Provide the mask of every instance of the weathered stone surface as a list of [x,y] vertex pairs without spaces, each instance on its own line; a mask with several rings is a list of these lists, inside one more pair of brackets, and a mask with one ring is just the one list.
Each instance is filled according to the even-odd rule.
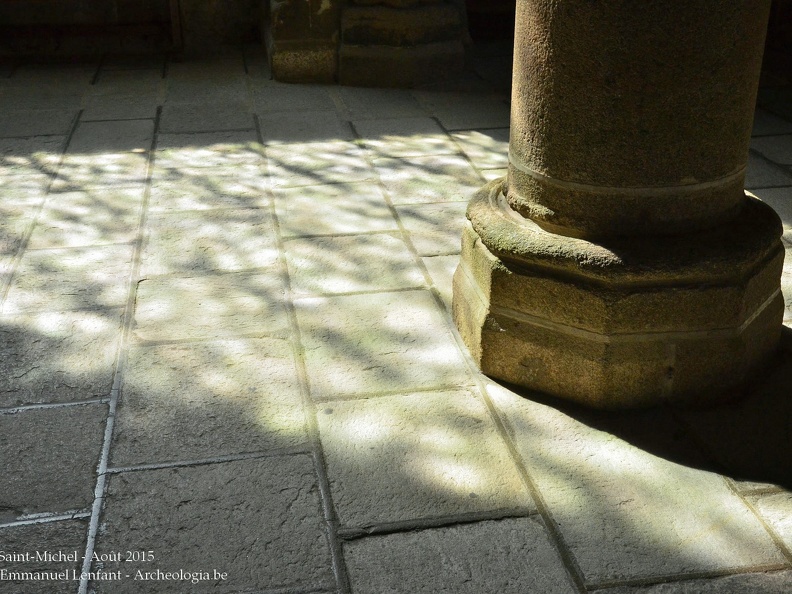
[[193,460],[300,445],[307,441],[299,388],[290,343],[266,338],[133,348],[126,363],[122,396],[117,414],[111,463],[116,467],[155,462]]
[[[26,562],[3,562],[1,568],[11,572],[67,572],[70,579],[74,570],[79,577],[82,566],[82,560],[85,550],[88,527],[88,520],[69,520],[38,524],[7,527],[0,529],[0,543],[5,554],[30,552],[32,559]],[[72,594],[75,590],[75,580],[13,580],[3,579],[3,590],[10,593],[29,594]],[[62,554],[76,557],[76,561],[39,561],[35,559],[36,552],[43,553],[47,551],[55,555]]]
[[0,407],[9,407],[38,403],[69,402],[109,396],[112,385],[114,367],[121,328],[122,313],[119,309],[101,312],[69,312],[0,317]]
[[[146,592],[163,593],[187,586],[191,592],[213,592],[219,587],[239,591],[257,591],[280,588],[330,590],[334,584],[329,549],[311,457],[307,454],[246,460],[198,466],[123,473],[110,478],[101,533],[98,537],[96,551],[101,554],[124,550],[133,541],[137,550],[154,550],[155,562],[104,562],[104,571],[120,570],[133,576],[137,572],[168,571],[209,572],[209,579],[195,584],[189,582],[149,581],[144,584]],[[96,592],[140,592],[141,582],[126,578],[119,582],[94,582]],[[227,575],[225,580],[214,579],[214,569]],[[199,543],[211,543],[211,546],[195,546]]]
[[[0,172],[4,182],[12,181],[16,185],[26,181],[34,181],[43,177],[48,179],[55,171],[64,148],[66,140],[66,136],[55,136],[53,137],[9,138],[0,138]],[[3,203],[6,205],[10,204],[7,188],[3,184]]]
[[148,218],[148,233],[141,257],[141,276],[168,274],[170,273],[195,275],[212,271],[240,271],[271,267],[277,262],[278,255],[273,224],[268,211],[256,209],[219,210],[153,215]]
[[400,219],[405,228],[409,232],[411,240],[419,255],[428,256],[459,254],[461,247],[461,233],[466,221],[465,214],[466,202],[448,202],[431,204],[411,204],[399,206],[396,209]]
[[48,512],[53,513],[89,509],[93,501],[96,473],[103,440],[108,409],[104,404],[85,405],[23,411],[0,415],[0,463],[4,484],[0,494],[0,521],[11,521],[27,515]]
[[[272,112],[317,111],[335,111],[335,105],[328,91],[330,87],[314,85],[296,85],[282,84],[272,81],[267,82],[254,87],[254,98],[256,111],[263,114]],[[325,113],[326,118],[332,114]],[[280,114],[284,116],[289,114]]]
[[376,175],[361,149],[351,142],[343,140],[329,140],[322,142],[308,142],[268,147],[267,154],[271,184],[275,188],[324,185],[334,183],[346,183],[362,181],[375,181]]
[[75,121],[76,114],[75,110],[57,109],[49,110],[23,110],[7,112],[0,125],[0,137],[18,137],[52,135],[65,135],[69,133]]
[[413,93],[426,111],[435,116],[447,130],[453,131],[486,128],[497,128],[510,127],[510,115],[508,102],[506,97],[472,93],[463,94],[457,93],[433,91],[414,91]]
[[458,132],[452,135],[465,154],[475,166],[482,170],[505,168],[508,164],[508,154],[509,128],[495,128],[493,129],[473,130]]
[[438,291],[448,311],[452,312],[452,300],[453,292],[452,281],[454,273],[459,264],[459,255],[451,255],[449,256],[442,256],[426,257],[422,259],[430,275],[434,286]]
[[132,266],[132,246],[124,245],[29,251],[24,254],[3,307],[3,314],[37,310],[54,311],[116,307],[125,305],[129,287],[128,281]]
[[339,95],[348,113],[350,120],[355,121],[366,119],[422,117],[426,113],[409,91],[397,89],[360,88],[343,86],[338,88]]
[[759,202],[746,200],[743,216],[729,227],[685,237],[613,240],[599,244],[549,233],[518,217],[502,204],[496,180],[487,185],[469,205],[468,216],[473,223],[464,232],[462,263],[455,277],[455,319],[464,339],[487,375],[603,408],[643,406],[667,400],[692,402],[729,397],[729,390],[744,383],[768,357],[778,343],[783,306],[777,283],[784,257],[779,249],[777,216]]
[[446,132],[433,119],[426,117],[417,118],[393,118],[378,120],[365,120],[353,122],[357,131],[363,139],[365,145],[376,157],[410,157],[457,153],[458,149]]
[[341,39],[343,44],[399,46],[411,46],[419,44],[460,39],[462,32],[461,16],[457,7],[450,4],[433,4],[413,7],[407,10],[382,6],[364,7],[347,6],[343,11],[341,22]]
[[745,182],[745,187],[752,190],[757,188],[778,187],[787,187],[792,186],[792,176],[789,172],[778,166],[767,162],[764,158],[749,153]]
[[464,48],[462,42],[457,40],[422,44],[417,46],[403,47],[380,45],[342,45],[339,51],[339,65],[338,76],[340,84],[354,86],[384,86],[411,87],[431,81],[436,81],[438,77],[449,77],[462,71],[464,66]]
[[106,95],[88,96],[85,100],[85,105],[80,121],[118,120],[129,119],[155,119],[157,107],[161,102],[160,97],[156,94],[143,95],[143,94],[130,96]]
[[453,337],[430,294],[425,291],[405,291],[401,292],[301,299],[295,302],[297,317],[301,329],[307,369],[311,382],[311,393],[314,398],[325,399],[393,391],[396,386],[401,390],[427,389],[466,384],[469,378],[464,362]]
[[51,194],[47,203],[40,215],[28,243],[28,249],[34,249],[87,246],[131,242],[136,239],[140,220],[140,211],[145,188],[94,188],[80,191]]
[[398,226],[378,184],[373,182],[345,183],[341,183],[298,187],[294,188],[276,188],[274,192],[275,205],[280,231],[283,237],[356,233],[379,231],[398,231]]
[[786,492],[776,494],[751,497],[751,500],[759,513],[775,532],[782,540],[788,549],[792,549],[792,493]]
[[751,141],[751,148],[776,163],[788,165],[792,163],[792,149],[790,149],[790,143],[792,143],[792,135],[774,135],[755,138]]
[[255,130],[254,120],[249,106],[242,104],[224,104],[211,106],[201,105],[177,105],[165,105],[162,110],[159,130],[163,133],[188,133],[233,130]]
[[374,166],[393,203],[401,204],[445,202],[469,200],[471,196],[479,187],[482,179],[463,157],[454,154],[403,158],[404,159],[383,158],[374,160]]
[[335,81],[338,64],[338,57],[335,44],[331,45],[323,42],[318,43],[313,40],[292,43],[287,41],[270,43],[268,53],[271,57],[271,71],[274,78],[279,81],[294,83],[306,83],[310,82],[323,83],[331,83]]
[[277,270],[263,274],[229,274],[191,278],[160,278],[141,281],[138,286],[133,333],[139,339],[149,341],[225,338],[243,335],[273,335],[283,332],[288,325],[284,304],[285,295],[283,282]]
[[149,211],[154,212],[162,211],[201,210],[223,208],[267,207],[270,203],[268,192],[270,184],[266,170],[260,163],[232,164],[211,167],[191,167],[176,165],[165,168],[155,168],[150,192]]
[[414,593],[476,594],[482,592],[497,592],[505,594],[569,594],[577,592],[540,523],[533,519],[511,519],[494,522],[483,522],[437,529],[370,537],[345,544],[344,551],[351,583],[355,593],[380,594],[384,592],[408,591]]
[[377,234],[295,239],[283,243],[289,269],[292,291],[297,296],[365,291],[380,291],[422,287],[426,284],[424,277],[417,265],[413,254],[399,235]]
[[286,113],[262,113],[259,118],[262,137],[267,145],[277,145],[317,143],[329,144],[337,142],[354,140],[354,135],[348,122],[340,119],[337,114],[321,111],[302,111]]
[[131,120],[125,121],[82,122],[77,128],[69,144],[68,151],[70,155],[105,153],[114,154],[137,151],[146,151],[150,149],[154,131],[154,122],[149,120]]
[[241,131],[223,131],[186,134],[158,134],[155,161],[158,168],[174,169],[177,173],[182,169],[209,168],[261,164],[263,160],[263,148],[258,142],[257,136],[254,130]]
[[763,594],[786,594],[792,586],[792,571],[777,571],[773,572],[750,573],[707,579],[701,579],[660,584],[649,586],[620,587],[597,590],[603,594],[719,594],[725,592],[732,594],[755,594],[759,592]]
[[[575,419],[555,409],[521,397],[492,383],[487,389],[496,406],[506,418],[511,436],[569,549],[582,571],[587,585],[639,578],[656,578],[684,573],[734,570],[783,565],[786,561],[760,522],[720,476],[656,456],[615,436],[612,432]],[[675,428],[673,423],[649,418],[651,434],[672,437]],[[625,419],[619,426],[637,421]]]
[[381,397],[349,402],[329,402],[319,410],[317,418],[334,501],[342,527],[363,528],[389,523],[440,517],[475,512],[523,509],[527,514],[534,506],[482,401],[469,392],[449,391]]

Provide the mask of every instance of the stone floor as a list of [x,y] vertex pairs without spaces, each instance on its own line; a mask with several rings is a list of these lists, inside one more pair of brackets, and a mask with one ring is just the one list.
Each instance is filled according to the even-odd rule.
[[[246,592],[463,593],[467,594],[792,592],[792,330],[785,330],[785,349],[743,401],[713,410],[656,410],[617,414],[592,412],[495,383],[476,372],[451,323],[448,307],[466,201],[477,188],[505,171],[509,118],[508,99],[500,83],[509,72],[482,57],[478,73],[445,90],[404,91],[285,85],[270,81],[262,57],[250,51],[197,62],[172,62],[156,57],[65,67],[8,66],[0,77],[0,593]],[[792,326],[792,120],[758,109],[747,186],[784,218],[788,257],[784,275],[788,326]]]

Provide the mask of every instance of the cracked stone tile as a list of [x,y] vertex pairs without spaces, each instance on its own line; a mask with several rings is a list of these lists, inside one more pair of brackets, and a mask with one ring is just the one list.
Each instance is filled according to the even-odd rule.
[[21,518],[28,515],[47,512],[56,513],[89,509],[93,502],[96,479],[96,467],[99,461],[108,411],[106,404],[91,404],[80,406],[26,410],[10,414],[0,414],[0,470],[4,485],[0,492],[0,523]]
[[289,269],[294,295],[309,295],[378,290],[387,290],[422,287],[425,281],[412,253],[401,238],[386,234],[367,234],[336,237],[318,237],[293,239],[284,243],[284,249]]
[[274,335],[284,332],[289,327],[284,304],[285,290],[281,276],[274,272],[266,274],[227,274],[194,278],[174,278],[162,277],[141,281],[138,286],[135,319],[133,328],[134,336],[143,341],[167,341],[185,339],[201,339],[226,338],[244,335]]
[[124,245],[26,251],[21,260],[3,307],[4,314],[35,310],[58,311],[78,309],[91,309],[124,306],[127,300],[129,277],[132,267],[132,246]]
[[[785,560],[762,525],[721,476],[654,455],[604,430],[590,426],[549,406],[533,402],[493,383],[488,386],[488,392],[507,423],[508,430],[567,546],[583,572],[586,583],[592,586],[618,581],[692,573],[726,571],[784,564]],[[673,438],[674,426],[660,418],[651,421],[651,431]]]
[[40,403],[70,402],[100,397],[109,397],[112,386],[117,347],[121,332],[122,313],[119,309],[105,312],[68,312],[37,314],[22,316],[0,316],[0,408]]
[[129,355],[115,427],[112,464],[118,466],[179,460],[191,460],[301,445],[307,442],[300,392],[291,347],[287,341],[274,339],[244,339],[187,344],[163,345],[133,348]]
[[267,151],[270,179],[274,188],[323,185],[334,183],[348,183],[362,181],[372,181],[376,179],[376,175],[361,149],[351,142],[344,141],[285,145],[268,147]]
[[295,304],[297,317],[302,333],[306,364],[313,398],[327,399],[381,392],[405,391],[466,384],[470,381],[466,366],[445,319],[428,291],[405,291],[399,292],[299,299]]
[[[197,466],[121,473],[110,477],[101,530],[95,550],[100,554],[123,550],[133,542],[138,550],[153,550],[156,564],[141,562],[108,562],[102,567],[106,571],[120,570],[133,575],[137,571],[169,571],[210,572],[210,579],[190,586],[190,592],[201,593],[221,589],[233,591],[259,591],[279,588],[301,590],[334,588],[331,557],[311,455],[294,455],[253,459]],[[115,582],[94,582],[96,594],[140,592],[140,582],[125,579]],[[152,594],[173,592],[173,582],[149,581],[144,589]],[[215,570],[228,574],[224,581],[212,579]]]
[[275,206],[282,237],[290,237],[304,235],[320,235],[382,231],[398,231],[398,226],[379,186],[371,182],[358,182],[295,187],[297,188],[276,188],[274,192]]
[[483,184],[483,180],[466,159],[458,155],[436,155],[438,156],[415,157],[399,159],[383,158],[374,160],[374,166],[391,199],[394,204],[427,203],[458,201],[468,201]]
[[449,527],[370,537],[345,543],[344,551],[353,591],[359,594],[380,594],[384,592],[410,592],[414,594],[478,594],[482,592],[497,592],[501,594],[571,594],[578,591],[565,571],[562,562],[540,523],[534,519],[523,518],[458,525]]
[[194,275],[206,271],[239,271],[271,267],[277,263],[278,252],[272,219],[267,211],[256,209],[244,209],[228,210],[223,209],[181,213],[151,215],[148,220],[148,234],[141,258],[141,276],[180,273]]
[[[2,568],[10,572],[60,572],[67,571],[70,577],[74,571],[79,576],[82,566],[82,557],[86,547],[88,519],[76,519],[0,528],[0,541],[6,553],[13,552],[31,552],[31,561],[3,563]],[[21,580],[3,579],[6,588],[14,588],[10,592],[29,594],[72,594],[75,589],[75,582],[71,580]],[[61,561],[55,562],[35,559],[36,552],[44,553],[46,551],[56,555],[61,552],[67,555],[76,556],[76,561]]]
[[366,147],[376,156],[383,157],[405,157],[457,153],[458,149],[447,133],[440,127],[434,119],[426,117],[415,117],[411,118],[379,119],[362,120],[353,122]]
[[137,237],[144,188],[103,188],[56,194],[51,194],[47,203],[39,217],[28,244],[29,249],[87,246],[131,242]]
[[396,210],[402,223],[409,233],[411,240],[420,256],[453,255],[461,252],[461,233],[467,219],[465,215],[467,207],[467,202],[449,202],[430,204],[416,204],[397,206]]
[[327,402],[317,416],[333,498],[342,527],[363,528],[389,523],[441,517],[474,512],[521,509],[526,513],[535,508],[503,441],[489,417],[484,403],[465,390],[378,397],[354,401]]

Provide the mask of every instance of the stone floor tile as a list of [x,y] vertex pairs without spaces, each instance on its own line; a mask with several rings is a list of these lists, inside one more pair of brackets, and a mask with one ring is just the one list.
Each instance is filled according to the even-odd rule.
[[435,287],[438,291],[449,313],[451,310],[453,290],[452,285],[453,276],[459,264],[460,259],[458,255],[443,256],[427,257],[422,259],[429,273]]
[[761,157],[753,154],[749,154],[745,185],[747,189],[752,190],[758,188],[792,186],[792,174],[786,172],[781,168],[771,164]]
[[208,271],[240,271],[274,266],[278,259],[278,252],[272,218],[266,210],[254,209],[219,209],[185,213],[153,214],[147,220],[148,232],[141,258],[141,276],[168,274],[187,274],[193,276]]
[[143,188],[96,188],[80,191],[55,194],[50,194],[48,202],[39,217],[28,244],[29,249],[87,246],[131,242],[137,237],[144,191]]
[[91,155],[101,163],[101,155],[134,152],[142,152],[150,149],[154,131],[154,123],[150,120],[121,120],[117,121],[105,121],[81,122],[72,136],[68,149],[70,155]]
[[259,162],[244,165],[212,167],[187,167],[179,166],[170,168],[154,167],[152,178],[149,205],[150,212],[168,212],[186,210],[200,210],[225,208],[267,207],[270,203],[269,189],[270,182],[265,169]]
[[143,188],[147,178],[148,166],[148,154],[138,153],[73,154],[65,155],[51,189],[56,192],[68,192],[99,188],[116,188],[121,186]]
[[4,314],[35,310],[54,311],[116,307],[125,305],[128,297],[129,276],[132,268],[132,246],[126,245],[26,251],[23,256],[12,282],[11,288],[3,307]]
[[237,130],[255,130],[255,123],[249,107],[243,104],[219,105],[209,106],[211,105],[167,105],[163,107],[160,122],[160,132],[165,133],[186,133],[220,131]]
[[83,96],[87,91],[87,87],[76,89],[63,89],[59,91],[56,87],[51,86],[43,88],[33,89],[29,87],[16,85],[11,87],[6,87],[0,97],[0,107],[3,111],[24,110],[79,110],[83,100]]
[[199,75],[180,77],[169,67],[166,83],[165,100],[167,104],[192,104],[196,105],[217,104],[226,104],[249,100],[249,91],[244,73],[229,73],[221,75],[214,75],[207,73],[203,76]]
[[751,139],[751,149],[760,153],[773,162],[787,165],[792,164],[792,134],[780,135],[758,137]]
[[366,291],[378,291],[421,287],[425,285],[425,279],[417,265],[413,254],[398,234],[366,234],[328,237],[298,238],[285,242],[284,249],[289,269],[293,294],[298,296]]
[[122,313],[119,309],[101,312],[70,312],[35,314],[24,316],[0,316],[0,407],[11,407],[29,404],[67,402],[110,396],[121,328]]
[[167,64],[167,76],[170,80],[197,82],[204,80],[212,82],[235,80],[245,75],[245,65],[244,56],[239,46],[231,48],[220,48],[210,56],[187,56],[176,59],[170,58]]
[[[13,182],[18,183],[27,178],[50,177],[56,170],[66,143],[66,136],[48,136],[46,137],[12,138],[0,138],[0,180],[5,182],[8,177]],[[7,201],[5,190],[2,195],[3,202]]]
[[156,116],[157,108],[160,103],[159,95],[154,94],[138,94],[131,96],[105,95],[88,96],[85,100],[85,105],[81,117],[81,121],[120,120],[152,119]]
[[500,128],[477,130],[470,130],[456,133],[452,135],[465,154],[477,168],[484,170],[489,169],[504,168],[508,166],[508,146],[510,128]]
[[228,168],[227,174],[233,174],[235,167],[242,165],[255,165],[263,162],[263,148],[258,142],[255,130],[223,131],[188,134],[158,134],[155,162],[158,167],[176,170],[183,168]]
[[121,400],[117,414],[111,464],[115,466],[171,461],[204,459],[227,455],[297,446],[307,442],[299,388],[291,347],[288,341],[273,339],[245,339],[200,343],[136,347],[132,349],[126,366]]
[[748,497],[757,510],[760,515],[783,541],[788,551],[792,553],[792,493],[788,492],[753,496]]
[[[621,422],[611,413],[609,426],[602,430],[553,408],[521,397],[492,383],[487,391],[505,417],[515,444],[566,544],[582,570],[587,584],[593,585],[621,580],[667,576],[685,573],[734,570],[784,563],[784,559],[763,527],[745,504],[730,490],[722,476],[654,454],[614,435],[612,431],[625,424],[641,427],[640,413],[627,416]],[[663,411],[650,412],[642,423],[649,428],[644,439],[668,439],[672,445],[678,430]]]
[[320,185],[291,188],[278,188],[274,190],[275,205],[281,236],[286,237],[305,235],[319,235],[370,232],[377,231],[397,231],[398,226],[378,184],[371,182],[357,182]]
[[341,526],[349,528],[365,528],[389,523],[411,521],[476,512],[523,509],[527,514],[534,506],[504,443],[481,400],[465,390],[378,397],[362,400],[327,402],[317,416],[332,494]]
[[785,188],[765,188],[755,190],[751,193],[773,208],[779,215],[782,221],[784,228],[784,237],[792,241],[792,185]]
[[256,83],[253,90],[255,108],[258,113],[266,114],[270,112],[321,111],[334,111],[336,106],[328,91],[331,87],[285,84],[272,81]]
[[47,512],[52,513],[89,509],[93,501],[97,467],[102,446],[108,409],[106,404],[85,405],[20,411],[13,414],[0,414],[0,473],[3,477],[3,487],[0,491],[0,523],[21,518],[28,515]]
[[105,95],[124,96],[157,94],[165,84],[162,74],[162,67],[139,69],[110,70],[103,68],[89,91],[93,95]]
[[70,131],[78,112],[72,109],[57,109],[55,110],[23,110],[6,112],[0,123],[0,137],[27,137],[43,135],[67,135]]
[[458,149],[450,137],[437,123],[434,119],[427,117],[415,117],[411,118],[370,119],[354,121],[353,125],[362,138],[365,145],[375,157],[405,157],[457,153]]
[[413,91],[414,95],[427,111],[438,118],[441,124],[449,131],[487,128],[509,127],[510,123],[510,110],[509,106],[504,98],[487,94],[469,93],[456,93],[429,91]]
[[168,58],[167,54],[149,52],[137,54],[132,53],[106,54],[103,58],[101,66],[103,75],[106,71],[122,70],[149,70],[158,69],[161,73]]
[[430,293],[426,291],[401,292],[301,299],[295,303],[298,321],[301,329],[306,362],[313,397],[319,399],[357,396],[369,393],[422,389],[464,384],[469,381],[467,369],[446,321],[439,311]]
[[266,144],[287,144],[328,143],[354,139],[353,131],[348,121],[342,120],[336,113],[327,111],[290,111],[286,112],[259,113],[259,122],[262,138]]
[[376,175],[361,149],[351,142],[345,141],[335,141],[267,147],[267,156],[271,182],[274,188],[287,187],[311,186],[335,183],[349,183],[361,181],[372,181],[376,179]]
[[138,285],[134,333],[138,339],[146,341],[168,341],[186,339],[203,339],[226,338],[244,335],[271,335],[284,332],[288,325],[284,302],[285,295],[282,277],[275,271],[265,274],[228,274],[195,278],[158,278],[141,281]]
[[0,256],[14,256],[21,245],[23,239],[33,220],[30,215],[32,214],[32,209],[19,206],[7,206],[0,202]]
[[436,156],[416,157],[400,159],[387,158],[375,159],[374,165],[394,204],[427,203],[435,202],[468,201],[483,184],[483,180],[466,159],[459,155],[440,155]]
[[491,169],[481,170],[481,174],[486,181],[491,181],[495,179],[501,178],[505,178],[509,169],[503,168],[501,169]]
[[[188,467],[124,473],[110,477],[101,533],[98,537],[96,551],[100,554],[126,550],[133,543],[137,550],[154,551],[154,562],[104,563],[104,571],[121,570],[124,578],[117,582],[95,582],[96,593],[141,593],[141,582],[133,579],[137,572],[172,571],[209,572],[209,580],[187,586],[191,593],[224,591],[249,592],[280,588],[333,588],[334,584],[330,555],[312,461],[310,455],[293,455]],[[142,589],[152,594],[174,592],[174,581],[147,581]],[[228,574],[222,582],[213,578],[215,570]]]
[[562,562],[538,521],[527,518],[459,525],[443,528],[370,537],[350,542],[343,547],[353,591],[357,594],[381,594],[385,592],[409,592],[413,594],[479,594],[486,592],[505,594],[549,594],[578,592],[564,570]]
[[772,572],[748,573],[729,576],[667,583],[648,586],[627,586],[596,590],[600,594],[755,594],[788,594],[792,588],[792,572],[788,571]]
[[397,89],[360,88],[341,86],[337,89],[348,116],[350,120],[357,120],[387,118],[408,118],[426,116],[425,111],[408,90]]
[[757,108],[754,115],[752,136],[762,136],[784,134],[792,133],[792,122],[779,117],[761,108]]
[[44,201],[53,178],[45,174],[23,175],[15,176],[11,175],[3,177],[0,173],[0,205],[9,208],[16,208],[32,215]]
[[[14,553],[30,553],[30,561],[4,562],[0,567],[10,572],[68,572],[68,580],[3,580],[3,591],[17,594],[73,594],[78,586],[71,578],[74,571],[79,577],[82,567],[82,558],[85,551],[88,528],[88,520],[81,519],[12,526],[0,529],[0,542],[5,554]],[[36,560],[36,552],[43,554],[48,551],[60,559],[59,552],[65,556],[63,561]],[[66,560],[66,556],[76,560]]]
[[402,223],[409,233],[411,240],[420,256],[428,256],[458,254],[461,249],[461,233],[466,220],[465,214],[467,207],[467,202],[450,202],[431,204],[414,204],[398,206],[396,210]]

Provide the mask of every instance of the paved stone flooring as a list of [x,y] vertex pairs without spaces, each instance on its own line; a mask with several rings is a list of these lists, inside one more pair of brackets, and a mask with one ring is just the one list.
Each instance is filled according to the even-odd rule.
[[[114,60],[83,66],[5,68],[0,84],[0,593],[279,592],[538,594],[596,591],[606,593],[792,592],[792,329],[775,365],[740,403],[704,411],[664,409],[620,414],[597,413],[508,388],[477,374],[451,324],[448,307],[466,201],[477,188],[505,171],[509,121],[508,98],[487,76],[460,81],[456,92],[387,90],[285,85],[269,80],[262,57],[249,52],[196,62],[168,62],[164,59]],[[784,274],[788,326],[792,326],[792,120],[758,110],[747,185],[784,218],[789,258]],[[65,572],[48,581],[16,580],[9,572]]]

